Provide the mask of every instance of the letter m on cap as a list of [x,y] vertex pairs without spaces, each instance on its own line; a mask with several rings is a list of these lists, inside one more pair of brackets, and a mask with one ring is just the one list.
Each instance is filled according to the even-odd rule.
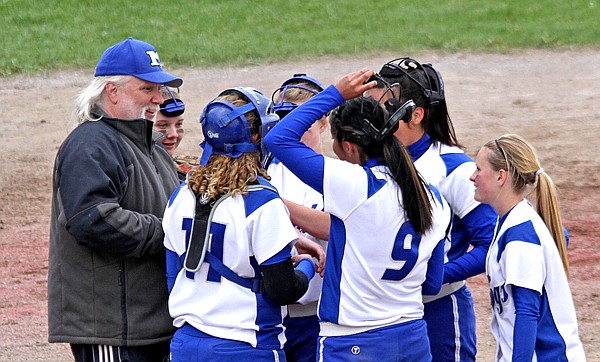
[[153,66],[160,66],[160,60],[157,52],[155,51],[150,50],[145,52],[150,58],[152,67]]

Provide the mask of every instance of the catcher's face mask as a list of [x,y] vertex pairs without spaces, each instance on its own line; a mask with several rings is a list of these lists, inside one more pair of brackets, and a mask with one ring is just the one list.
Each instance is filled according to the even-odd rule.
[[169,87],[165,87],[171,96],[171,99],[167,99],[160,105],[159,110],[164,116],[169,117],[176,117],[182,115],[185,111],[185,106],[184,102],[174,96]]

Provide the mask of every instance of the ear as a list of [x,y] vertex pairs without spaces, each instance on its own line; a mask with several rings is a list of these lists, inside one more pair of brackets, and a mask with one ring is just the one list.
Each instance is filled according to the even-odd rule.
[[118,88],[116,84],[112,82],[108,82],[105,86],[104,90],[107,97],[107,98],[111,103],[116,104],[118,100]]
[[346,157],[345,160],[356,164],[362,164],[363,158],[363,156],[361,148],[356,144],[348,141],[344,141],[342,146]]
[[260,133],[256,133],[256,134],[251,135],[250,141],[252,142],[250,143],[258,143],[260,139]]
[[321,120],[317,121],[319,122],[319,131],[321,134],[325,132],[327,130],[328,126],[328,122],[326,117],[324,116]]
[[499,186],[503,186],[509,179],[509,174],[506,170],[502,169],[501,168],[498,172],[497,178],[497,182]]
[[347,141],[343,141],[342,144],[342,148],[345,153],[348,153],[346,154],[352,153],[356,146],[354,143]]
[[425,111],[423,107],[416,107],[414,111],[413,112],[411,122],[416,125],[419,125],[423,119],[425,114]]

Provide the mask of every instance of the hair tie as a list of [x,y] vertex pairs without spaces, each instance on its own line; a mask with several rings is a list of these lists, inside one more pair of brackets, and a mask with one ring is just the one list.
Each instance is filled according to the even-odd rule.
[[545,169],[541,168],[535,172],[536,177],[539,177],[540,174],[544,172],[544,170]]

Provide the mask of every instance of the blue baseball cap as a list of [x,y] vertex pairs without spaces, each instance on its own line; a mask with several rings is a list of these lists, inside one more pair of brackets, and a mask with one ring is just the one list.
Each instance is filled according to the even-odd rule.
[[149,82],[161,84],[172,87],[181,87],[183,80],[163,71],[156,49],[148,43],[129,37],[127,39],[106,49],[99,61],[96,67],[94,76],[126,75],[130,75]]

